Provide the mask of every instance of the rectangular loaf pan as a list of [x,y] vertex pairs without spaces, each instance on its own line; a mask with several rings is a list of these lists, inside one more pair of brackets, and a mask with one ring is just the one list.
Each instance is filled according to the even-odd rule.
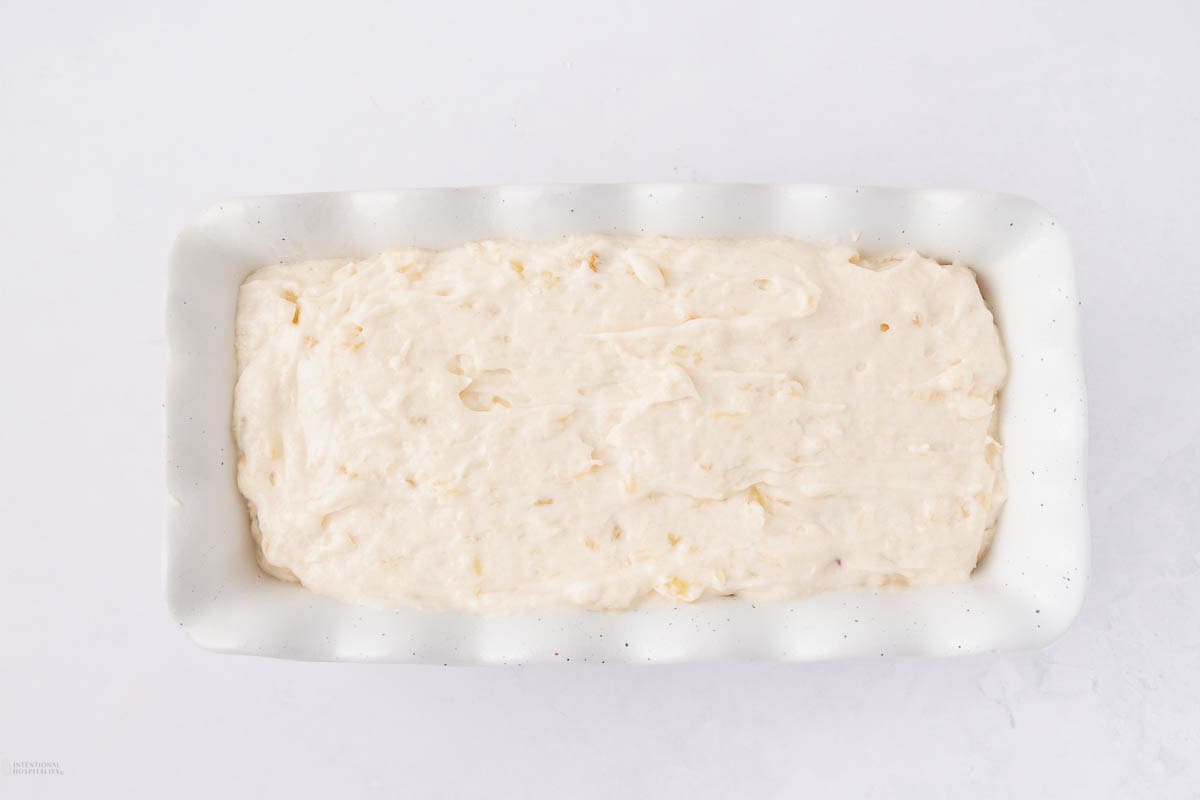
[[[215,205],[180,233],[168,260],[167,484],[166,591],[171,612],[195,642],[214,651],[310,660],[508,664],[539,661],[660,663],[725,659],[795,661],[857,656],[948,655],[1037,647],[1063,633],[1080,608],[1086,583],[1088,542],[1085,490],[1086,405],[1079,339],[1078,305],[1069,241],[1050,214],[1029,200],[1015,196],[954,190],[831,187],[816,185],[613,184],[386,190],[231,199]],[[949,587],[827,593],[776,607],[726,599],[613,613],[568,610],[497,617],[403,609],[382,611],[349,606],[263,574],[256,565],[246,506],[235,485],[236,453],[230,425],[235,369],[233,338],[237,289],[247,273],[270,263],[373,254],[400,246],[443,248],[486,238],[545,240],[587,232],[702,237],[788,236],[819,243],[851,243],[868,253],[911,247],[933,257],[963,261],[974,268],[999,324],[1010,361],[1010,377],[1001,401],[1001,434],[1009,492],[991,552],[969,583]]]

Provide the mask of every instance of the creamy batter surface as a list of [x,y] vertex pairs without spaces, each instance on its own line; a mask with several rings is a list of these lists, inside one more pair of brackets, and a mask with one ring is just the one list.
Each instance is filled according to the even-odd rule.
[[351,603],[503,612],[558,605],[620,610],[660,594],[676,602],[733,594],[766,601],[842,587],[937,584],[967,580],[987,545],[1005,495],[995,406],[1007,369],[999,334],[971,270],[907,253],[870,261],[850,247],[821,248],[788,239],[698,240],[581,236],[550,243],[480,242],[445,251],[398,250],[370,258],[271,266],[251,274],[240,290],[236,336],[238,371],[234,405],[239,487],[248,501],[262,565],[272,573]]

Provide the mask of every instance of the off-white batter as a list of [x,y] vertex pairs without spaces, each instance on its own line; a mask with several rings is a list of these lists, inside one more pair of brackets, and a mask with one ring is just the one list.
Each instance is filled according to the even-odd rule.
[[317,591],[355,603],[505,611],[560,604],[619,610],[656,593],[681,601],[731,594],[770,600],[836,587],[933,584],[966,580],[987,547],[1004,492],[994,404],[1007,371],[1000,338],[971,271],[910,254],[874,263],[847,247],[820,249],[791,239],[687,240],[586,236],[548,244],[482,242],[447,251],[399,250],[373,258],[266,267],[242,286],[237,319],[238,380],[234,407],[239,486],[248,500],[265,567]]

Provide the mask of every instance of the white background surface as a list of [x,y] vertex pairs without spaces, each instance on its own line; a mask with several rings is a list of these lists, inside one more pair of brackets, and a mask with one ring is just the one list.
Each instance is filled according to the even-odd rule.
[[[1196,250],[1200,75],[1194,2],[1131,3],[824,3],[810,7],[741,3],[351,4],[37,4],[0,3],[0,328],[4,343],[0,412],[0,760],[57,760],[65,776],[0,775],[0,797],[400,796],[663,797],[1194,797],[1200,795],[1200,412],[1200,286]],[[1090,493],[1095,548],[1091,592],[1077,626],[1047,651],[948,660],[875,660],[790,666],[439,668],[292,663],[211,655],[192,646],[167,617],[161,590],[163,261],[175,231],[211,202],[229,195],[413,185],[674,179],[945,185],[1024,193],[1050,208],[1073,235],[1080,278],[1091,411]]]

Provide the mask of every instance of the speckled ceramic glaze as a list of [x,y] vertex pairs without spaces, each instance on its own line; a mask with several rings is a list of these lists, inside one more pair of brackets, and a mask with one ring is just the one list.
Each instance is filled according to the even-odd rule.
[[[1040,646],[1065,631],[1081,605],[1086,579],[1088,540],[1084,485],[1086,418],[1073,269],[1067,237],[1045,210],[1022,198],[978,192],[785,185],[628,184],[374,191],[239,199],[219,203],[181,233],[170,257],[167,308],[169,353],[167,399],[167,595],[174,617],[197,643],[213,650],[299,659],[436,663],[514,663],[545,660],[648,663],[722,659],[804,660],[850,656],[943,655]],[[275,262],[371,254],[402,245],[441,248],[485,238],[548,240],[572,233],[664,234],[678,237],[780,235],[822,243],[852,243],[869,253],[910,246],[934,257],[960,260],[974,267],[1003,334],[1010,361],[1010,378],[1001,403],[1001,430],[1010,495],[991,552],[968,584],[940,588],[826,593],[781,606],[754,605],[733,599],[611,613],[571,610],[493,617],[402,609],[385,611],[351,607],[265,575],[256,566],[245,504],[237,490],[230,418],[234,380],[233,325],[238,285],[252,269]]]

